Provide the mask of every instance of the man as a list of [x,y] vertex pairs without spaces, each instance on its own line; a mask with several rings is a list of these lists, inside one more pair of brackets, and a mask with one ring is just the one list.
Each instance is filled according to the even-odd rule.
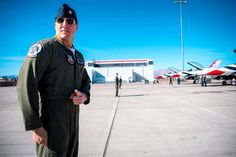
[[120,75],[119,82],[119,87],[121,90],[122,84],[122,77]]
[[119,82],[118,73],[116,73],[115,82],[115,96],[118,97],[119,89]]
[[54,38],[41,41],[33,45],[30,49],[22,67],[19,76],[17,87],[18,98],[20,103],[26,131],[32,130],[32,138],[36,143],[36,151],[38,157],[78,157],[78,141],[79,119],[79,109],[81,104],[88,104],[90,101],[90,80],[86,70],[84,67],[84,59],[81,53],[74,49],[73,43],[75,33],[78,28],[78,24],[76,12],[66,4],[64,4],[58,11],[55,18],[55,26],[56,34]]
[[203,77],[203,82],[205,87],[207,87],[207,79],[205,74]]
[[169,78],[169,85],[173,85],[173,81],[171,75]]

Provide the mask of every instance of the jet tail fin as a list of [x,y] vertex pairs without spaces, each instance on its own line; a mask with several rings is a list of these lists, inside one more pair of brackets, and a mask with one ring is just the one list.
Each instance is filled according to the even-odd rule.
[[216,60],[208,67],[211,68],[216,68],[220,65],[221,61],[222,60]]

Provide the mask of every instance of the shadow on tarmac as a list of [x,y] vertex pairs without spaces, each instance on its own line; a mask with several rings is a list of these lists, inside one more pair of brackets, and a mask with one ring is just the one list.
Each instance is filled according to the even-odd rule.
[[219,91],[196,91],[191,93],[196,94],[209,93],[219,93],[232,92],[236,92],[236,90],[231,90],[221,91],[217,90]]
[[145,96],[145,94],[135,94],[133,95],[123,95],[118,97],[132,97]]

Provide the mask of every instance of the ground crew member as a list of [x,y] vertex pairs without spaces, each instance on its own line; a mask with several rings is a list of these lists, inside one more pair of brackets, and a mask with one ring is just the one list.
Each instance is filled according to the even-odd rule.
[[116,73],[115,82],[115,96],[118,97],[119,89],[119,82],[118,73]]
[[180,84],[180,77],[178,77],[177,80],[177,84]]
[[173,85],[173,81],[171,75],[169,78],[169,85]]
[[207,79],[205,74],[203,77],[203,83],[206,88],[207,86]]
[[31,47],[20,71],[17,87],[18,98],[20,103],[26,131],[33,130],[32,137],[36,144],[37,157],[78,157],[78,142],[79,120],[79,114],[80,104],[88,104],[90,100],[90,80],[86,70],[84,67],[84,59],[81,53],[73,47],[74,35],[78,28],[78,24],[76,12],[66,4],[62,4],[64,5],[59,9],[55,18],[55,26],[56,34],[54,38],[40,41]]
[[119,89],[121,89],[122,85],[122,77],[120,75],[119,82]]

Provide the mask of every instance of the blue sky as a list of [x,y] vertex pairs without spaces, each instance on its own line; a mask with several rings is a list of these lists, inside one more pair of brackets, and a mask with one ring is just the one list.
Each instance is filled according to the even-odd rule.
[[[17,75],[30,46],[34,43],[42,39],[53,37],[55,33],[54,28],[54,17],[59,7],[65,2],[67,3],[77,11],[79,23],[79,29],[76,35],[74,46],[82,52],[86,60],[123,59],[153,59],[155,70],[171,67],[182,68],[182,58],[180,50],[180,24],[179,5],[174,3],[174,0],[76,0],[72,1],[50,0],[0,0],[1,35],[0,50],[0,75]],[[222,59],[221,67],[229,64],[236,63],[236,55],[233,51],[236,47],[236,0],[186,0],[188,1],[183,8],[183,24],[185,60],[185,70],[190,68],[186,61],[196,61],[200,63],[204,66],[207,66],[216,59]]]

